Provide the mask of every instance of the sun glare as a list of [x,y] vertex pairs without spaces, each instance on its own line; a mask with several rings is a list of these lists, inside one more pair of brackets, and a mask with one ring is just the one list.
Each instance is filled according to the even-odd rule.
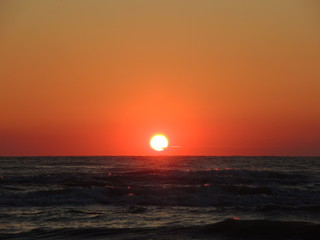
[[162,151],[166,148],[168,147],[168,141],[167,137],[161,134],[156,134],[158,135],[155,135],[151,138],[150,143],[151,148],[155,150],[156,151]]

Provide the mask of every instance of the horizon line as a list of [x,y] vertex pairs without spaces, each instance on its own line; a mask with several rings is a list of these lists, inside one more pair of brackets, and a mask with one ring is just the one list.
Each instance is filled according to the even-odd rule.
[[0,155],[0,158],[7,157],[320,157],[320,155]]

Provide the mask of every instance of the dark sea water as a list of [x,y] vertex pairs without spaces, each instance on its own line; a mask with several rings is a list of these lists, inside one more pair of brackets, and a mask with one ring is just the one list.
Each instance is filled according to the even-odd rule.
[[320,233],[320,157],[162,157],[0,157],[0,239],[319,239]]

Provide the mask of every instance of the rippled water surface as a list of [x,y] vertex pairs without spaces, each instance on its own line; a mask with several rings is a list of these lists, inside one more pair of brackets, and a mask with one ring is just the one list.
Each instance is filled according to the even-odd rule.
[[320,234],[320,158],[311,157],[177,157],[1,157],[0,159],[0,239],[7,239],[146,239],[313,239]]

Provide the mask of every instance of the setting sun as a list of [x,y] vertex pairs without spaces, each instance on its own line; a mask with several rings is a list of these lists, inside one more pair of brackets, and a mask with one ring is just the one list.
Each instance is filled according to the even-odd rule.
[[151,138],[150,143],[151,148],[157,151],[162,151],[166,148],[168,147],[168,141],[167,137],[161,134],[156,134],[158,135],[155,135]]

